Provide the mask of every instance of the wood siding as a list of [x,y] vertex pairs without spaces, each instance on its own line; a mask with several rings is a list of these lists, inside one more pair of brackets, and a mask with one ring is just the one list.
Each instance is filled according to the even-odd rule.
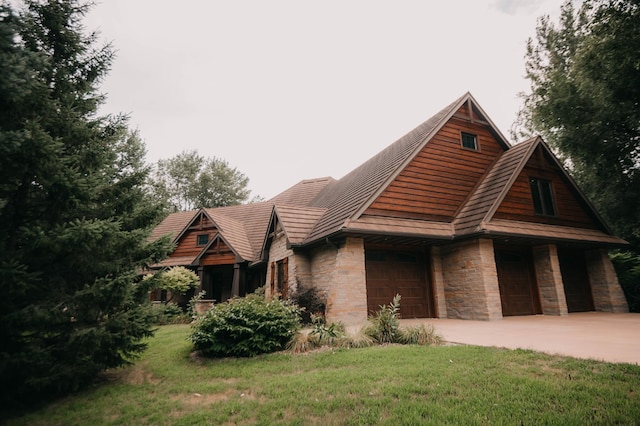
[[197,230],[187,230],[180,239],[175,250],[169,255],[172,257],[196,256],[202,252],[204,246],[197,246],[197,236],[203,234],[208,234],[210,241],[217,232],[214,230]]
[[208,242],[217,234],[217,230],[215,226],[206,215],[200,214],[193,221],[186,230],[180,237],[178,241],[175,249],[170,255],[170,257],[184,257],[191,256],[195,257],[203,251],[205,245],[198,245],[197,243],[198,235],[208,234]]
[[227,265],[236,263],[236,256],[230,248],[222,241],[219,239],[213,243],[213,244],[201,258],[200,261],[200,265],[204,266],[221,265]]
[[[586,206],[584,206],[560,169],[544,154],[542,149],[538,147],[531,157],[494,214],[494,219],[501,219],[543,223],[547,224],[590,229],[598,229],[597,225],[587,212]],[[546,216],[535,213],[529,181],[530,178],[537,178],[551,181],[556,211],[556,216]]]
[[[384,216],[423,219],[439,221],[450,221],[490,166],[504,150],[490,132],[488,126],[480,122],[462,118],[466,113],[464,105],[424,147],[367,210],[366,214]],[[479,146],[477,151],[461,148],[460,131],[476,134]]]

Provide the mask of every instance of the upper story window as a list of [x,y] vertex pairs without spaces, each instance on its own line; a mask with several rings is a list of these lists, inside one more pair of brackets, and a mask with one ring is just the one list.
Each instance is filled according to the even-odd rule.
[[463,132],[461,132],[461,144],[463,148],[474,150],[478,150],[478,146],[477,135],[469,133]]
[[198,235],[197,236],[197,246],[203,246],[207,244],[208,242],[208,238],[209,238],[208,234],[200,234]]
[[540,215],[553,216],[557,214],[554,201],[552,186],[550,181],[536,178],[530,178],[530,184],[531,190],[535,213]]

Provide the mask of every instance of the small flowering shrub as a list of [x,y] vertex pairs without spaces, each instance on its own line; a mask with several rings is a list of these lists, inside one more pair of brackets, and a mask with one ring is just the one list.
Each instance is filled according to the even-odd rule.
[[200,351],[203,355],[213,357],[251,357],[259,354],[272,352],[282,349],[292,337],[296,334],[300,327],[299,309],[295,304],[275,298],[268,300],[261,296],[253,294],[243,298],[235,298],[225,303],[217,304],[194,323],[190,338],[196,350]]

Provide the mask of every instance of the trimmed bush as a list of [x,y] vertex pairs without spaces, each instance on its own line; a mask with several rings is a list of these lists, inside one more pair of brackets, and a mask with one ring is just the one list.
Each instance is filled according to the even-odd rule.
[[235,298],[225,303],[217,304],[204,315],[194,323],[190,339],[193,343],[196,350],[200,351],[203,355],[213,357],[250,357],[263,353],[273,352],[284,348],[287,343],[296,333],[300,327],[299,309],[295,304],[275,298],[268,300],[258,295],[253,294],[243,298]]

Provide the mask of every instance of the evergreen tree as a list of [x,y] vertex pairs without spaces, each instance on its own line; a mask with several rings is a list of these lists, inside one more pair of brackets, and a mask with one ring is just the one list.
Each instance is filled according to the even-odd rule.
[[0,397],[4,403],[11,403],[36,393],[48,395],[75,389],[91,380],[101,370],[125,364],[144,348],[143,338],[151,335],[152,313],[143,303],[148,292],[136,277],[138,269],[167,255],[168,241],[147,242],[148,231],[162,211],[143,190],[148,171],[144,164],[144,147],[137,135],[127,130],[127,119],[123,116],[98,117],[97,110],[103,99],[97,87],[107,72],[114,54],[110,45],[95,49],[96,34],[86,35],[80,21],[88,7],[76,0],[30,1],[18,12],[7,1],[0,6],[0,282],[3,288],[0,303]]

